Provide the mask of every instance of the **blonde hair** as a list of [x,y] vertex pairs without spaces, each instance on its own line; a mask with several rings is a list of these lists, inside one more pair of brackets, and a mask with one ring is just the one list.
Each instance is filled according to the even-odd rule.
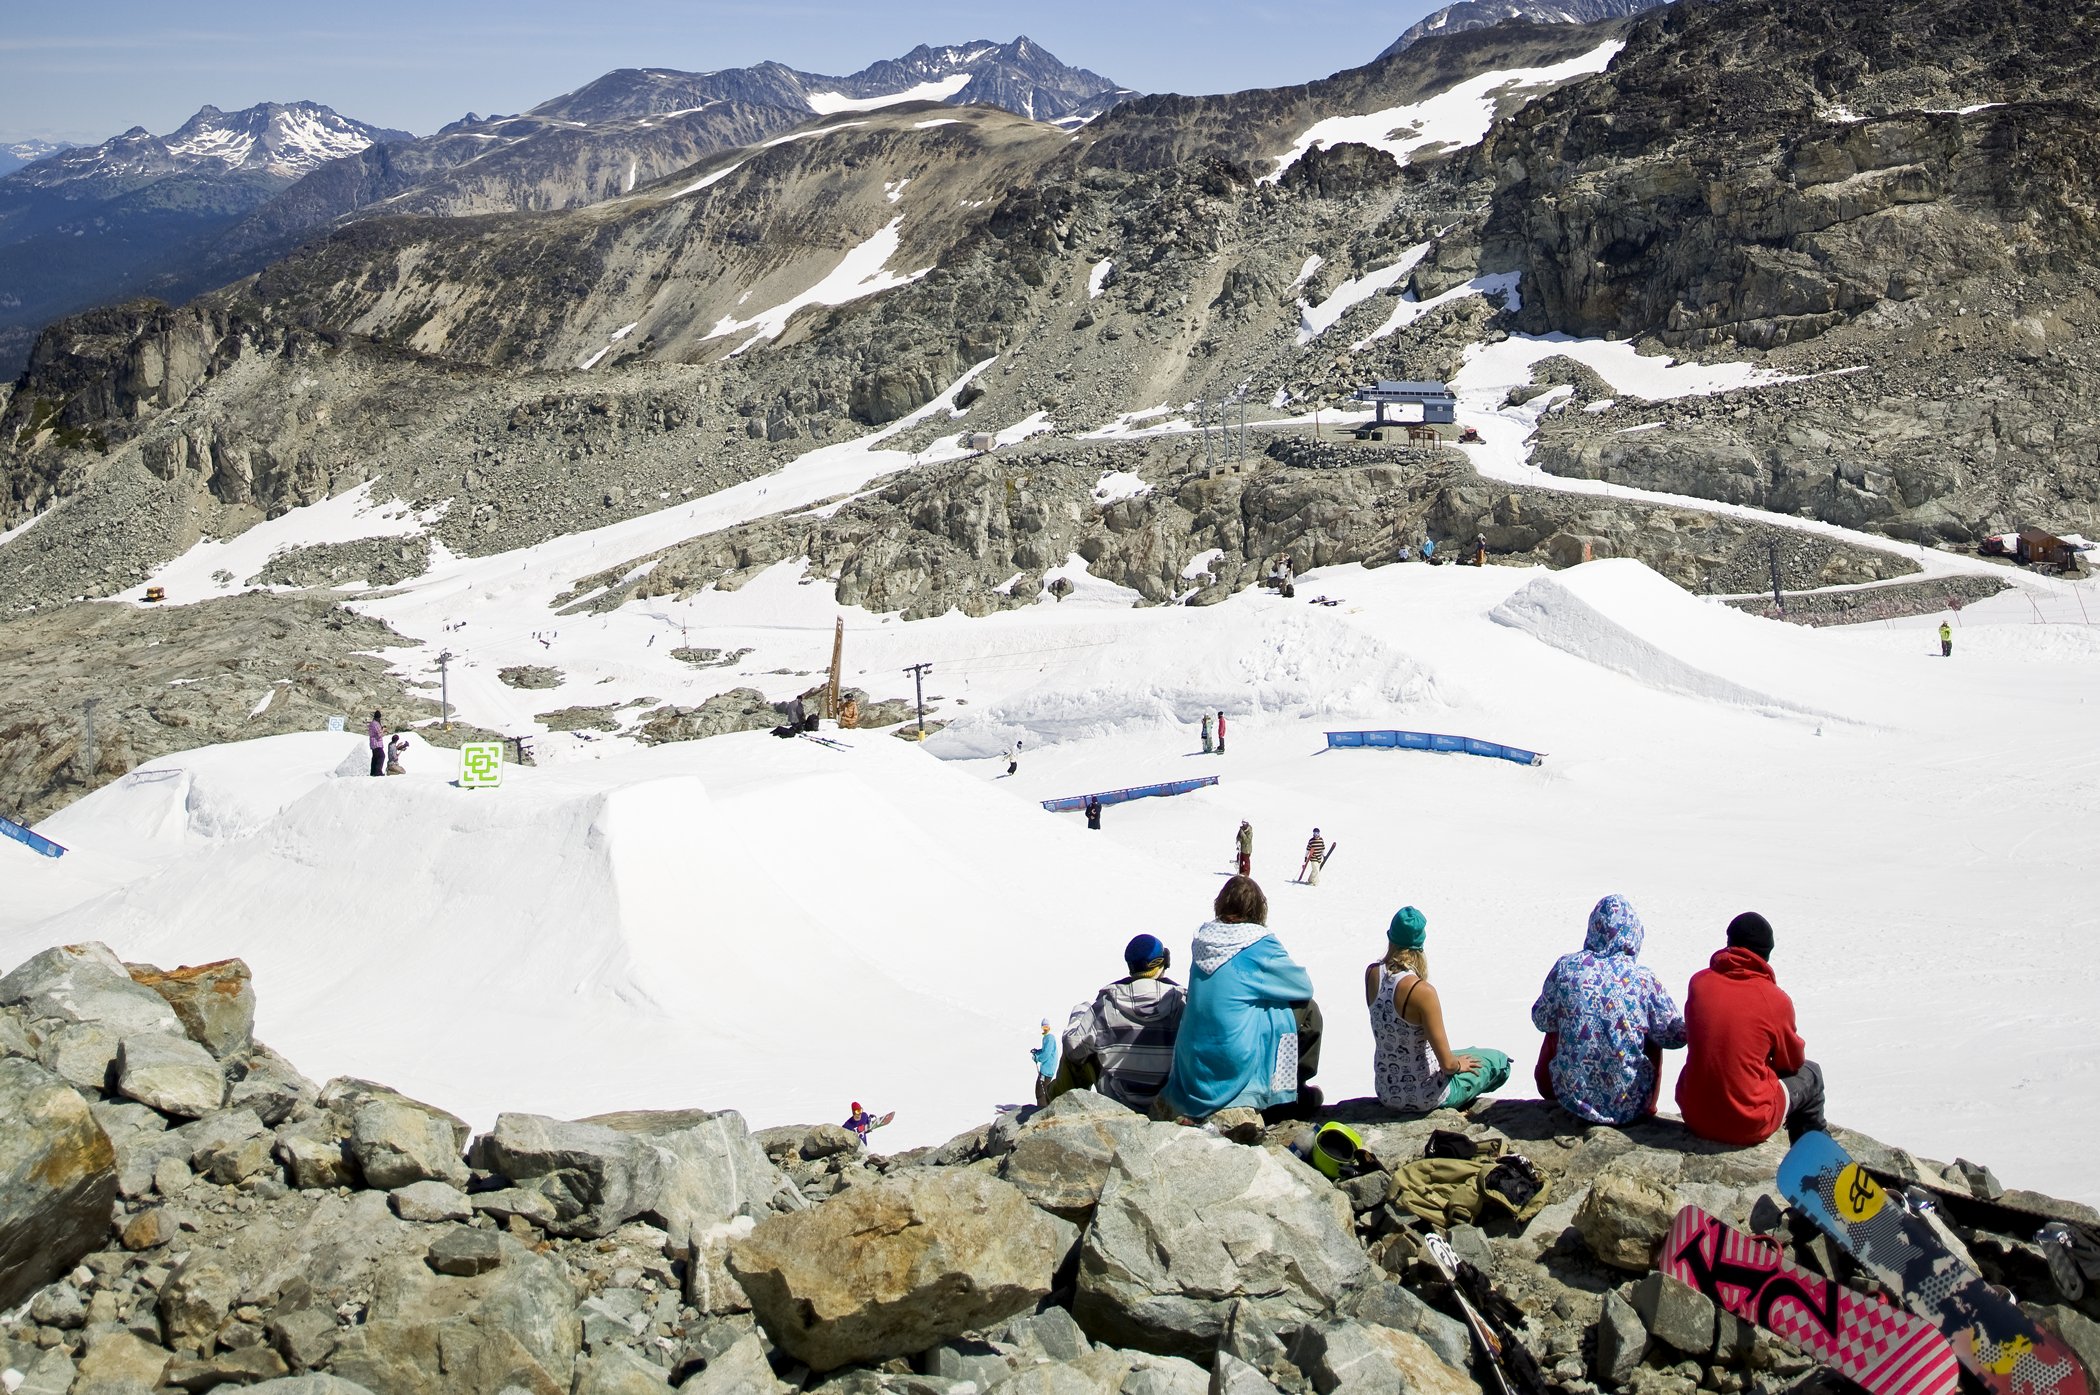
[[1425,952],[1419,949],[1409,949],[1389,945],[1383,963],[1387,969],[1397,972],[1411,972],[1426,983],[1430,979]]

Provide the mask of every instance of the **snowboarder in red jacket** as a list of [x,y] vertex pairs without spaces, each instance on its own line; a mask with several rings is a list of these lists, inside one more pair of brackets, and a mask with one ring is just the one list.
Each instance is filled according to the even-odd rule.
[[1821,1068],[1805,1057],[1805,1044],[1796,1030],[1793,1001],[1777,984],[1768,960],[1775,940],[1769,922],[1759,913],[1746,912],[1729,923],[1726,946],[1691,980],[1685,1007],[1687,1058],[1676,1088],[1676,1099],[1686,1127],[1700,1137],[1730,1145],[1749,1146],[1765,1141],[1784,1123],[1791,1141],[1807,1131],[1824,1129]]

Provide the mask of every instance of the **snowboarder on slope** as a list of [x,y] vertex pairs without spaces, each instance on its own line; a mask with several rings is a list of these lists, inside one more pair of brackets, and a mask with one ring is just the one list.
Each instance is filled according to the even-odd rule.
[[1018,756],[1023,742],[1018,739],[1004,752],[1007,763],[1006,776],[1012,776],[1017,772]]
[[843,1126],[858,1137],[863,1147],[867,1144],[869,1132],[888,1121],[884,1119],[879,1119],[866,1111],[860,1101],[852,1101],[851,1111]]
[[1041,1034],[1040,1044],[1029,1053],[1036,1064],[1038,1073],[1035,1090],[1036,1103],[1040,1106],[1048,1103],[1051,1097],[1050,1087],[1057,1074],[1060,1045],[1048,1019],[1043,1019],[1040,1024]]
[[1952,646],[1952,632],[1949,623],[1943,621],[1939,629],[1939,635],[1943,657],[1950,657]]
[[1089,796],[1084,809],[1087,827],[1093,831],[1101,830],[1102,806],[1097,798]]
[[1212,718],[1207,712],[1202,718],[1201,731],[1202,750],[1206,754],[1212,753],[1213,749]]
[[1236,835],[1236,847],[1238,875],[1245,877],[1251,876],[1251,860],[1253,848],[1253,835],[1250,822],[1242,820]]
[[367,733],[370,752],[370,776],[381,777],[385,774],[386,751],[381,711],[375,709],[368,724]]
[[1316,886],[1320,868],[1326,857],[1327,846],[1319,828],[1315,827],[1306,846],[1304,859],[1298,880],[1302,883]]
[[1225,750],[1226,724],[1226,716],[1224,711],[1217,712],[1216,733],[1217,741],[1216,750],[1218,754],[1223,754]]

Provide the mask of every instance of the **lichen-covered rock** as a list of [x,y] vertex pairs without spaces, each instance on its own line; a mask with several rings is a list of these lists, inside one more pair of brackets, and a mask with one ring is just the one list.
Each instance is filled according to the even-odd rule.
[[198,966],[183,966],[167,972],[150,965],[128,965],[131,977],[168,1001],[189,1037],[223,1060],[246,1051],[252,1043],[256,999],[248,966],[241,959],[230,959]]
[[1231,1144],[1196,1130],[1170,1128],[1147,1134],[1117,1153],[1082,1249],[1075,1314],[1093,1339],[1204,1360],[1214,1348],[1233,1302],[1244,1299],[1272,1322],[1294,1324],[1332,1312],[1345,1295],[1372,1279],[1371,1264],[1353,1235],[1346,1201],[1327,1181],[1289,1155]]
[[72,1268],[84,1256],[100,1247],[108,1232],[111,1209],[117,1197],[116,1156],[109,1139],[78,1092],[35,1062],[10,1056],[0,1064],[0,1156],[0,1310],[9,1309],[38,1288]]
[[913,1353],[1026,1310],[1044,1296],[1078,1232],[1072,1225],[1035,1208],[1011,1185],[979,1172],[910,1170],[844,1191],[810,1210],[772,1215],[731,1246],[728,1267],[748,1295],[759,1320],[776,1343],[816,1371]]
[[183,1029],[172,1007],[151,989],[135,982],[117,956],[99,942],[53,947],[24,962],[0,980],[0,1006],[20,1006],[31,1021],[44,1018],[105,1024],[122,1034],[146,1033],[182,1036]]

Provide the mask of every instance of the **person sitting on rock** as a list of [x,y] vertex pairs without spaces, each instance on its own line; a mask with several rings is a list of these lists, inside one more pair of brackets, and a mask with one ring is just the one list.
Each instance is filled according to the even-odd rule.
[[1171,958],[1169,950],[1152,934],[1139,934],[1129,942],[1123,954],[1127,975],[1102,988],[1088,1008],[1068,1025],[1062,1037],[1064,1069],[1073,1086],[1084,1086],[1141,1112],[1149,1111],[1169,1076],[1174,1057],[1174,1046],[1187,998],[1181,985],[1164,975]]
[[1269,905],[1260,887],[1250,877],[1235,875],[1224,884],[1214,901],[1214,919],[1197,930],[1192,951],[1192,968],[1169,1078],[1154,1111],[1198,1122],[1234,1106],[1303,1116],[1318,1108],[1321,1093],[1307,1083],[1317,1070],[1322,1023],[1309,974],[1293,960],[1266,926]]
[[1510,1059],[1503,1051],[1474,1047],[1454,1051],[1448,1044],[1439,995],[1428,979],[1426,959],[1426,916],[1414,906],[1405,906],[1389,922],[1386,955],[1365,968],[1365,989],[1374,1040],[1374,1084],[1380,1104],[1398,1112],[1419,1113],[1441,1108],[1461,1108],[1501,1087],[1509,1079]]
[[1824,1082],[1819,1066],[1806,1058],[1804,1041],[1797,1032],[1791,998],[1779,988],[1769,962],[1775,937],[1771,926],[1763,915],[1750,911],[1734,917],[1727,929],[1727,943],[1690,982],[1685,1009],[1688,1051],[1675,1096],[1686,1127],[1699,1137],[1734,1146],[1758,1145],[1785,1124],[1790,1141],[1824,1127]]
[[1532,1008],[1533,1024],[1546,1035],[1535,1076],[1542,1098],[1556,1100],[1566,1111],[1591,1122],[1618,1126],[1655,1113],[1661,1077],[1661,1052],[1685,1046],[1686,1024],[1671,996],[1649,969],[1637,962],[1644,939],[1644,927],[1631,904],[1621,895],[1606,895],[1589,915],[1584,949],[1557,960]]

